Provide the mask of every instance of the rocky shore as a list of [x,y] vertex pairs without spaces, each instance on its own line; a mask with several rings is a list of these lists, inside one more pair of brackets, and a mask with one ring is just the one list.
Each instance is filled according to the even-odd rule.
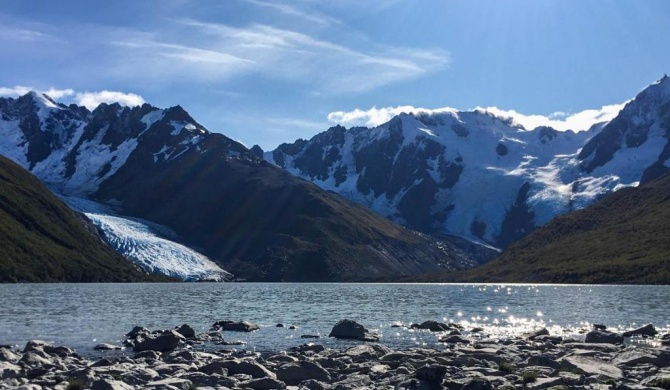
[[[221,345],[236,344],[224,341],[221,331],[258,331],[258,326],[248,322],[218,321],[208,333],[198,334],[187,324],[171,330],[153,331],[138,327],[128,333],[123,353],[106,351],[122,347],[108,344],[97,345],[101,356],[94,358],[82,357],[69,348],[32,340],[22,350],[0,345],[0,389],[124,390],[129,389],[299,389],[322,390],[375,389],[447,389],[451,390],[524,389],[670,389],[670,335],[659,335],[651,324],[624,334],[612,333],[597,324],[586,336],[584,343],[549,334],[546,329],[524,336],[501,341],[480,340],[461,334],[457,325],[429,321],[415,325],[416,329],[440,332],[441,349],[413,348],[406,350],[392,350],[380,343],[378,336],[352,320],[344,320],[334,325],[330,337],[352,339],[352,346],[342,350],[326,348],[316,343],[308,343],[279,353],[258,353],[221,349]],[[653,338],[653,343],[622,344],[628,337]]]

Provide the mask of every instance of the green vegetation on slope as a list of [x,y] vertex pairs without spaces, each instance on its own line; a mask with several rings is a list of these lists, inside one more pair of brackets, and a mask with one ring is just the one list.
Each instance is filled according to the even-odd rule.
[[109,248],[95,235],[93,228],[84,217],[71,210],[32,175],[18,165],[0,155],[0,282],[85,282],[142,281],[163,279],[146,275],[133,264]]
[[582,283],[670,284],[670,175],[665,175],[657,180],[636,188],[626,188],[609,195],[590,207],[558,217],[520,241],[512,245],[496,259],[476,269],[453,274],[442,274],[422,277],[421,281],[476,282]]

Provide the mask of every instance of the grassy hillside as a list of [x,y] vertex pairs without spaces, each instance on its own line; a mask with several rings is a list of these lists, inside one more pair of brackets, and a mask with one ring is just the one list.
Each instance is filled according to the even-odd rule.
[[145,275],[132,263],[107,247],[95,234],[95,228],[84,218],[71,210],[32,175],[18,165],[0,155],[0,282],[89,282],[140,281],[157,280],[157,277]]
[[439,274],[422,277],[416,280],[440,282],[515,282],[548,283],[597,283],[670,284],[670,175],[666,175],[641,187],[623,189],[604,198],[589,208],[558,217],[520,241],[512,245],[493,261],[475,269],[453,274]]

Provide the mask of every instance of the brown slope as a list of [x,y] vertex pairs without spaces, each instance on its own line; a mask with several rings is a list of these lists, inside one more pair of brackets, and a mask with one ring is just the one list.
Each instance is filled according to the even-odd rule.
[[255,281],[367,281],[388,279],[462,266],[462,258],[443,249],[435,239],[408,230],[332,193],[323,190],[251,155],[244,147],[220,134],[203,134],[197,148],[187,150],[177,158],[165,161],[155,160],[153,156],[167,140],[163,137],[152,142],[153,133],[149,131],[123,167],[101,185],[97,196],[102,201],[119,200],[127,213],[172,227],[189,245],[200,249],[236,276]]
[[0,155],[0,282],[85,282],[140,281],[155,280],[138,270],[133,264],[110,249],[92,232],[86,227],[86,219],[71,210],[32,175],[17,164]]
[[450,275],[445,274],[422,277],[422,281],[478,282],[578,283],[597,283],[670,284],[670,174],[637,188],[626,188],[609,195],[590,207],[558,217],[510,247],[493,261],[475,269]]

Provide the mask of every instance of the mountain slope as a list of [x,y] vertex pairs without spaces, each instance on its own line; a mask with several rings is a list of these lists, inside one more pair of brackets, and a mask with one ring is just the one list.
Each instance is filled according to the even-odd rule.
[[18,165],[4,157],[0,156],[0,247],[2,251],[0,258],[0,282],[111,282],[160,280],[142,272],[128,260],[117,254],[106,246],[96,235],[95,228],[82,216],[72,211],[33,176]]
[[242,145],[220,134],[210,133],[178,106],[167,109],[158,109],[147,104],[132,108],[103,104],[91,112],[82,107],[61,105],[42,95],[31,93],[16,99],[0,99],[0,150],[30,170],[59,194],[95,200],[119,208],[119,216],[137,218],[168,227],[180,237],[180,242],[201,253],[238,277],[254,280],[289,281],[347,281],[380,280],[428,272],[458,269],[474,266],[481,258],[469,255],[448,240],[439,240],[407,230],[332,193],[327,192],[260,159]]
[[496,259],[478,268],[460,273],[427,276],[416,279],[423,281],[474,282],[573,283],[647,283],[670,284],[670,188],[670,173],[658,179],[635,188],[626,188],[609,195],[590,207],[558,217],[511,246]]
[[363,205],[392,220],[426,233],[445,233],[480,240],[502,249],[558,215],[587,206],[608,193],[655,177],[670,169],[670,80],[666,76],[640,93],[611,122],[599,124],[584,132],[559,132],[546,126],[527,130],[510,118],[503,118],[481,109],[470,111],[447,110],[399,115],[387,123],[374,128],[356,127],[348,130],[338,125],[308,140],[280,145],[276,150],[264,153],[266,159],[296,175]]

